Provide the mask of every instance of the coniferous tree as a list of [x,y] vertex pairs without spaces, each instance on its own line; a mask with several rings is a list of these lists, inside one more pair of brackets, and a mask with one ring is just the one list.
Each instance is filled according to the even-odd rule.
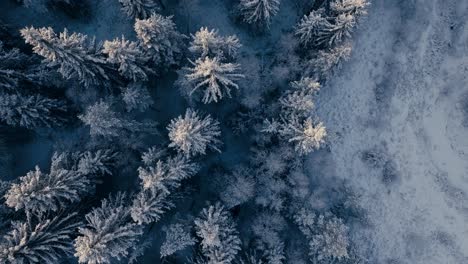
[[[169,200],[169,196],[174,190],[180,186],[182,180],[192,177],[198,170],[198,166],[179,154],[178,156],[168,158],[163,162],[159,157],[155,160],[149,161],[145,163],[146,166],[138,169],[141,186],[140,192],[136,195],[131,208],[131,215],[134,221],[143,224],[158,221],[164,212],[173,207],[173,203]],[[152,153],[152,148],[148,151]],[[146,152],[146,156],[151,155]]]
[[77,227],[81,225],[73,220],[76,214],[72,214],[67,216],[58,215],[51,219],[40,219],[35,224],[30,221],[24,222],[12,222],[12,230],[7,233],[0,241],[0,259],[1,263],[10,264],[18,264],[22,263],[26,264],[33,263],[55,264],[61,262],[64,257],[69,257],[73,251],[72,237],[76,232]]
[[142,85],[138,83],[132,83],[125,88],[122,92],[122,98],[126,105],[126,110],[129,112],[136,110],[143,112],[147,110],[151,106],[155,103],[154,102],[149,93],[148,89]]
[[49,174],[42,173],[38,166],[34,171],[28,172],[26,176],[20,178],[21,183],[13,184],[5,196],[7,205],[18,210],[24,208],[26,212],[29,212],[37,215],[41,215],[48,211],[56,211],[63,207],[68,203],[74,202],[79,200],[81,195],[87,192],[90,184],[90,180],[75,171],[61,170],[57,171],[53,171]]
[[156,0],[119,0],[122,6],[122,9],[129,17],[134,18],[143,18],[143,19],[148,17],[153,13],[157,11],[159,11],[159,5],[154,1]]
[[66,105],[61,101],[44,97],[40,95],[27,95],[0,93],[0,119],[9,125],[25,127],[30,129],[38,127],[46,127],[59,126],[63,124],[65,120],[64,115],[67,111]]
[[87,88],[97,85],[102,85],[107,86],[110,79],[108,72],[109,68],[105,59],[102,55],[99,47],[94,40],[89,40],[87,36],[79,33],[71,33],[70,35],[66,29],[58,35],[54,32],[52,28],[38,28],[30,27],[21,30],[21,34],[27,43],[32,45],[34,52],[44,57],[49,67],[57,67],[59,73],[66,79],[76,78]]
[[95,178],[99,175],[110,174],[110,163],[115,158],[112,152],[104,150],[100,150],[94,153],[90,152],[86,152],[80,155],[72,155],[69,153],[55,153],[52,159],[51,169],[49,173],[44,173],[36,166],[35,171],[28,172],[26,176],[20,178],[20,182],[12,184],[4,196],[6,205],[17,210],[24,209],[27,214],[41,215],[47,212],[60,210],[70,203],[79,201],[83,195],[92,192],[94,188]]
[[280,0],[240,0],[239,8],[242,15],[244,21],[250,24],[255,24],[263,26],[263,25],[269,28],[271,23],[272,18],[278,13],[280,4]]
[[367,15],[367,9],[370,4],[368,0],[335,0],[330,3],[330,8],[333,12],[337,14],[341,14],[345,13],[350,14],[354,16],[360,16]]
[[18,88],[18,84],[21,80],[30,79],[18,68],[22,67],[23,61],[27,61],[27,57],[23,54],[17,49],[13,48],[8,50],[4,47],[4,43],[0,40],[0,61],[3,61],[0,65],[0,88],[11,91]]
[[90,134],[94,136],[104,136],[117,137],[122,136],[122,133],[127,134],[144,133],[157,134],[156,123],[151,121],[145,122],[140,122],[124,118],[118,116],[117,112],[112,110],[110,104],[103,101],[100,101],[93,105],[89,106],[84,114],[78,116],[81,121],[86,125],[90,127]]
[[317,34],[316,41],[318,45],[322,45],[326,47],[333,47],[338,44],[341,44],[345,39],[350,37],[353,30],[356,24],[356,19],[353,15],[347,14],[341,14],[334,18],[334,23],[329,23],[325,24],[321,31]]
[[348,60],[350,56],[352,50],[351,45],[344,43],[344,44],[337,46],[333,48],[324,50],[320,50],[309,62],[308,67],[309,71],[319,78],[326,78],[330,76],[333,72],[333,70],[339,68],[341,63]]
[[192,236],[188,230],[181,224],[174,224],[170,226],[165,230],[166,235],[165,239],[160,249],[161,257],[166,257],[171,255],[178,251],[183,249],[189,246],[195,245],[196,241]]
[[126,204],[126,195],[120,193],[115,196],[103,200],[101,206],[94,209],[86,215],[86,226],[78,228],[80,235],[76,238],[74,243],[75,251],[75,255],[78,259],[79,263],[98,264],[103,263],[112,263],[113,260],[121,260],[129,256],[130,251],[134,250],[142,233],[142,227],[130,221],[130,212],[129,208]]
[[172,120],[171,121],[167,128],[169,131],[169,138],[172,142],[168,146],[176,149],[187,157],[195,156],[200,154],[204,155],[207,149],[211,149],[220,152],[219,147],[221,144],[219,137],[221,133],[218,120],[212,119],[210,115],[201,118],[197,112],[187,108],[185,115]]
[[183,41],[187,37],[178,32],[175,24],[172,20],[172,16],[166,17],[154,13],[148,19],[137,19],[134,26],[137,36],[143,47],[152,59],[155,65],[161,67],[168,65],[177,65],[181,57],[183,50]]
[[307,154],[319,148],[325,142],[324,140],[327,134],[323,123],[319,122],[315,122],[309,117],[301,123],[298,119],[294,118],[284,125],[277,132],[289,142],[294,144],[295,150],[299,152],[302,156],[303,155]]
[[296,151],[301,155],[305,155],[319,148],[325,141],[327,134],[326,129],[322,122],[318,121],[314,118],[313,111],[315,107],[314,101],[314,97],[320,88],[320,84],[311,78],[303,78],[299,81],[291,82],[291,89],[287,91],[279,98],[280,106],[279,112],[280,120],[265,120],[262,132],[279,135],[284,140],[293,144]]
[[226,186],[220,194],[220,198],[229,209],[244,203],[253,198],[255,191],[255,181],[252,175],[252,171],[245,168],[241,168],[234,170],[231,174],[226,176],[222,184]]
[[299,37],[301,44],[306,45],[311,44],[318,47],[318,41],[317,39],[320,33],[325,27],[329,27],[330,22],[327,20],[324,9],[320,9],[318,10],[314,10],[309,13],[309,15],[304,15],[304,16],[299,23],[296,28],[295,34]]
[[348,250],[349,246],[348,227],[344,224],[342,220],[328,213],[317,216],[309,210],[301,209],[294,217],[295,222],[301,231],[309,241],[309,253],[312,261],[319,263],[328,263],[349,258]]
[[107,61],[115,64],[119,65],[118,69],[121,75],[130,80],[134,82],[141,81],[146,81],[148,78],[147,73],[152,71],[146,64],[147,64],[149,60],[149,56],[143,53],[137,43],[127,40],[123,36],[122,39],[116,39],[112,41],[105,41],[103,46],[103,50],[102,52],[108,56]]
[[200,57],[204,57],[208,56],[212,57],[229,58],[235,58],[241,46],[240,42],[236,35],[233,35],[225,37],[219,36],[218,31],[213,29],[209,31],[207,27],[202,27],[193,35],[191,35],[192,40],[190,44],[189,50],[193,53]]
[[184,93],[190,96],[192,96],[201,89],[201,101],[206,104],[213,102],[217,102],[225,96],[231,97],[231,88],[239,89],[239,85],[234,82],[244,77],[244,74],[239,73],[240,65],[232,63],[222,63],[218,57],[212,58],[206,57],[203,59],[198,59],[194,62],[190,61],[193,66],[192,69],[188,67],[184,68],[184,74],[183,78],[180,82]]
[[369,4],[367,0],[335,0],[330,3],[330,8],[328,12],[321,8],[321,9],[311,11],[308,16],[304,16],[296,28],[296,34],[303,45],[312,45],[323,49],[332,48],[344,42],[345,39],[350,37],[359,17],[367,14],[367,8]]
[[297,115],[302,117],[306,117],[310,116],[312,112],[315,108],[315,104],[314,100],[316,95],[320,89],[320,84],[314,79],[306,77],[307,78],[302,78],[298,81],[291,82],[291,89],[287,90],[282,96],[279,100],[283,115],[288,116],[292,116]]
[[202,240],[200,241],[203,255],[206,259],[208,263],[232,263],[235,259],[240,249],[241,242],[236,226],[228,212],[219,203],[203,209],[199,216],[195,221],[195,228],[197,236]]

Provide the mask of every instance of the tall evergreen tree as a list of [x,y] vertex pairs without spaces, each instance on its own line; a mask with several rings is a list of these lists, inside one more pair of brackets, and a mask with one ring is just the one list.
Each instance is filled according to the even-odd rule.
[[59,100],[51,99],[38,95],[28,95],[14,94],[0,93],[0,119],[9,125],[25,127],[30,129],[38,127],[46,127],[59,126],[63,124],[65,120],[64,114],[67,112],[67,108],[65,104]]
[[94,39],[89,40],[87,36],[80,33],[69,33],[67,29],[57,35],[52,28],[38,28],[30,27],[21,30],[21,34],[27,43],[32,45],[34,52],[44,57],[49,67],[57,67],[60,74],[66,79],[76,78],[87,88],[97,85],[103,85],[108,86],[110,78],[108,74],[109,66],[102,54],[99,45],[96,44]]

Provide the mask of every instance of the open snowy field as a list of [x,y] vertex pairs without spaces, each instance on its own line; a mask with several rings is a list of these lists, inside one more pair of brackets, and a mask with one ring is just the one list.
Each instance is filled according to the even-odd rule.
[[[333,174],[349,181],[361,197],[361,204],[369,213],[371,227],[354,235],[362,244],[361,248],[377,258],[374,263],[468,263],[468,129],[466,121],[468,93],[468,0],[428,0],[394,1],[374,0],[370,9],[368,19],[363,22],[356,35],[352,57],[321,91],[318,106],[319,115],[324,121],[329,131]],[[362,156],[371,149],[385,150],[386,166],[373,166],[363,161]]]

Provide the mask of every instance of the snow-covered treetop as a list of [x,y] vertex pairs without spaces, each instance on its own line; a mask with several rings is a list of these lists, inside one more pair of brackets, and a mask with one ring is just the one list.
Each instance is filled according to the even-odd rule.
[[306,77],[291,83],[291,88],[281,97],[279,101],[283,110],[283,114],[288,116],[295,115],[306,116],[304,117],[310,116],[315,107],[314,98],[316,94],[320,89],[320,84],[314,79]]
[[202,210],[199,217],[195,221],[196,234],[201,240],[202,251],[204,256],[208,261],[208,263],[231,263],[235,258],[240,249],[241,243],[235,224],[228,213],[223,206],[218,203]]
[[231,97],[231,88],[239,89],[239,85],[234,82],[244,77],[244,74],[239,73],[240,65],[231,63],[222,63],[218,57],[213,58],[205,57],[204,59],[200,58],[194,62],[190,61],[193,66],[192,69],[188,67],[184,68],[186,72],[184,76],[185,78],[184,82],[182,82],[183,88],[187,89],[187,93],[191,96],[200,89],[202,90],[202,97],[201,101],[206,104],[213,102],[217,102],[225,96]]
[[368,0],[335,0],[330,3],[330,7],[332,11],[338,14],[346,13],[349,14],[357,16],[367,15],[367,9],[370,4]]
[[30,221],[22,222],[12,222],[12,228],[0,241],[0,262],[5,264],[36,263],[52,264],[59,263],[65,258],[71,255],[73,251],[72,238],[76,232],[77,227],[81,224],[73,220],[77,214],[71,214],[67,216],[59,214],[53,218],[41,220],[35,224]]
[[107,136],[105,135],[114,136],[119,136],[119,132],[124,128],[124,122],[118,117],[116,112],[112,111],[109,104],[103,101],[100,101],[93,105],[89,106],[84,114],[78,116],[83,123],[90,126],[90,135],[100,135]]
[[135,198],[131,210],[131,216],[136,223],[148,223],[158,221],[165,211],[173,207],[172,203],[169,199],[169,195],[177,188],[181,185],[181,181],[191,177],[197,173],[199,168],[197,164],[192,162],[184,156],[180,155],[163,159],[164,153],[158,152],[155,148],[151,148],[143,154],[142,159],[146,165],[138,168],[141,189]]
[[343,221],[335,216],[328,213],[316,216],[311,210],[301,209],[294,217],[295,222],[299,228],[309,241],[309,252],[312,261],[323,263],[329,263],[338,260],[349,258],[348,250],[350,242],[348,236],[348,227],[343,222]]
[[316,38],[325,27],[329,27],[330,23],[327,19],[324,13],[324,9],[320,9],[318,10],[314,10],[309,13],[309,15],[305,15],[300,21],[296,28],[295,34],[299,37],[300,42],[304,45],[312,44],[316,45],[317,40]]
[[0,93],[0,119],[9,125],[14,126],[19,126],[31,129],[38,127],[48,127],[59,126],[63,124],[65,120],[63,117],[67,110],[66,105],[61,101],[47,98],[37,94],[35,95],[28,95]]
[[90,180],[77,172],[65,170],[53,171],[49,174],[44,174],[37,166],[35,171],[28,172],[27,175],[20,178],[20,183],[14,183],[5,195],[6,203],[9,207],[13,207],[16,210],[24,209],[28,212],[38,215],[41,215],[48,211],[57,211],[68,203],[80,200],[80,194],[86,193],[89,189]]
[[191,235],[189,231],[181,224],[174,224],[170,226],[165,230],[166,237],[160,249],[161,257],[165,257],[173,254],[178,251],[183,249],[189,246],[195,245],[196,241]]
[[79,263],[98,264],[105,263],[112,263],[113,260],[120,260],[128,256],[130,251],[137,245],[137,241],[140,237],[142,233],[142,226],[129,222],[130,211],[126,203],[127,196],[120,192],[116,196],[102,200],[101,206],[94,209],[85,216],[86,220],[86,226],[79,229],[80,236],[75,239],[75,255],[78,259]]
[[73,155],[69,153],[55,153],[52,158],[51,168],[49,173],[44,173],[36,166],[34,171],[28,172],[26,176],[20,177],[20,182],[12,184],[4,196],[6,205],[17,210],[24,209],[28,214],[41,215],[50,211],[57,211],[69,204],[80,200],[82,195],[93,191],[93,183],[95,183],[95,177],[99,175],[110,174],[110,164],[116,155],[108,150],[99,150],[95,152],[85,152],[81,154]]
[[220,57],[235,58],[241,46],[239,39],[234,35],[229,36],[225,37],[219,36],[218,31],[214,29],[210,30],[206,27],[202,27],[193,35],[191,35],[192,39],[190,45],[189,50],[194,53],[199,57],[204,57],[208,56],[215,57]]
[[159,5],[153,0],[119,0],[122,6],[122,9],[129,17],[134,18],[146,18],[150,16],[153,12],[159,11]]
[[172,20],[172,16],[165,17],[158,14],[153,13],[148,19],[136,19],[134,27],[138,38],[142,43],[144,47],[152,58],[155,64],[158,65],[161,63],[170,65],[177,64],[177,61],[182,53],[183,49],[183,42],[186,36],[178,32],[175,24]]
[[146,66],[146,65],[150,58],[148,55],[144,54],[136,42],[130,41],[123,37],[120,39],[115,39],[112,41],[105,41],[103,47],[103,53],[108,55],[107,61],[119,65],[118,69],[122,76],[135,82],[140,81],[145,81],[148,79],[147,72],[151,72],[151,69]]
[[239,8],[242,14],[244,21],[250,24],[257,24],[264,25],[268,27],[270,26],[273,15],[274,17],[279,11],[280,0],[240,0]]
[[169,138],[171,142],[168,147],[174,148],[188,157],[196,156],[200,154],[204,155],[207,149],[211,149],[220,152],[219,147],[222,143],[219,139],[221,132],[219,126],[219,122],[208,115],[201,118],[197,112],[191,109],[187,109],[184,116],[180,116],[172,120],[171,121],[167,128],[169,132]]
[[316,56],[309,61],[309,71],[319,78],[324,78],[324,79],[332,75],[334,69],[339,69],[342,62],[348,60],[350,56],[352,49],[350,43],[344,43],[333,48],[325,50],[320,50],[316,55]]
[[137,83],[132,83],[122,90],[122,98],[126,105],[126,110],[129,112],[136,110],[143,112],[147,110],[151,106],[155,103],[154,102],[147,88],[142,85],[143,84]]
[[294,143],[295,149],[297,151],[302,155],[307,154],[315,150],[320,148],[321,145],[325,143],[325,138],[327,134],[326,130],[322,122],[313,122],[312,118],[309,117],[301,123],[297,119],[293,118],[287,125],[282,126],[279,132],[280,135],[286,138],[289,142]]
[[122,133],[132,134],[137,132],[154,134],[158,133],[156,128],[157,124],[154,122],[145,122],[143,123],[121,117],[118,116],[117,112],[113,111],[110,104],[103,101],[99,101],[93,105],[89,106],[84,114],[78,116],[82,122],[90,127],[90,134],[96,136],[106,136],[117,137],[122,136]]
[[58,71],[64,78],[68,79],[76,77],[85,87],[89,87],[93,85],[103,84],[110,79],[103,67],[106,63],[105,59],[100,55],[100,48],[96,45],[95,40],[89,40],[86,35],[79,33],[75,33],[69,34],[66,29],[58,35],[50,27],[37,29],[33,27],[28,28],[26,27],[20,31],[27,44],[32,44],[34,52],[44,57],[51,67],[58,66]]
[[180,186],[180,181],[191,177],[198,172],[199,166],[183,155],[166,156],[166,152],[157,151],[156,148],[152,147],[147,152],[143,153],[142,158],[145,166],[138,169],[140,179],[142,180],[141,187],[144,189],[156,189],[168,192],[172,189]]

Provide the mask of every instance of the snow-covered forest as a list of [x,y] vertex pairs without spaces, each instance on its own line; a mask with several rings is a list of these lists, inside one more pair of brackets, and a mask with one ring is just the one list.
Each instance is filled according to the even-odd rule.
[[468,264],[468,1],[460,0],[0,0],[0,264],[59,263],[111,264],[116,263],[278,264]]

